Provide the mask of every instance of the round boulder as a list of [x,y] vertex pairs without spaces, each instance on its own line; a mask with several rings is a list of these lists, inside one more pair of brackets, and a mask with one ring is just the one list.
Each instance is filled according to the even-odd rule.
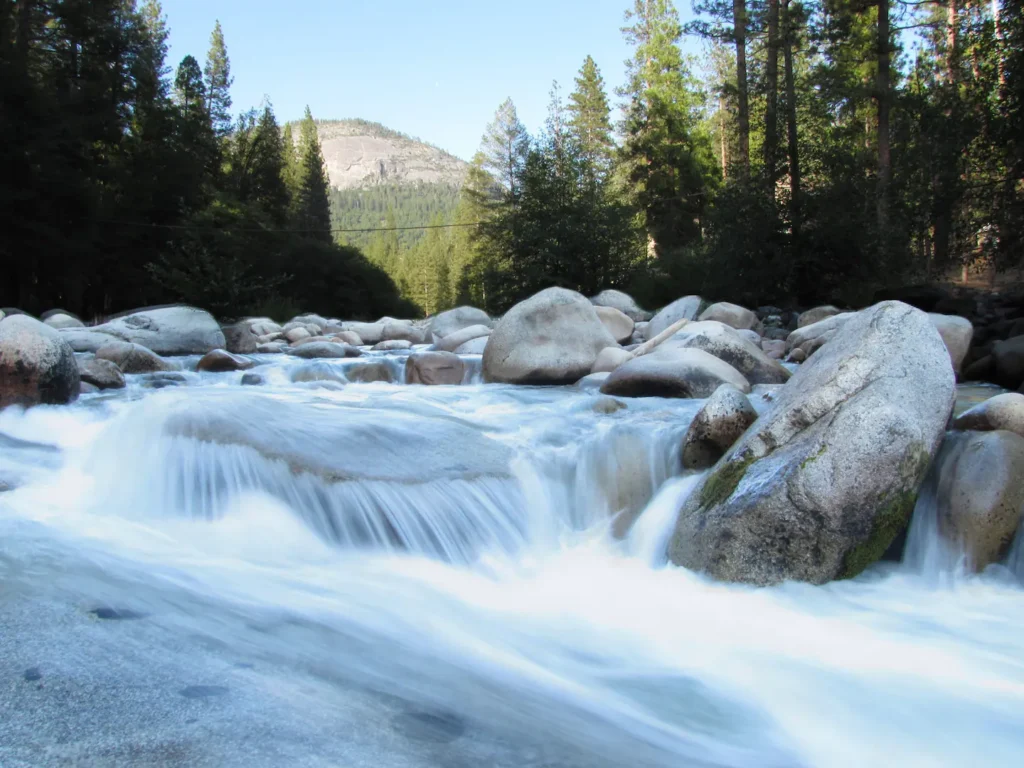
[[929,317],[946,345],[954,371],[959,373],[963,362],[970,348],[974,330],[972,323],[965,318],[954,315],[947,315],[931,313]]
[[685,469],[703,469],[711,466],[724,455],[757,418],[757,413],[745,395],[730,384],[723,384],[714,392],[691,422],[683,441],[682,464]]
[[590,299],[591,303],[598,307],[614,308],[624,314],[635,322],[649,319],[650,314],[642,309],[631,296],[621,291],[611,289],[607,289]]
[[228,352],[224,350],[213,350],[204,356],[197,365],[197,370],[205,372],[226,372],[244,370],[251,368],[255,365],[254,361]]
[[633,333],[634,327],[634,321],[629,317],[619,310],[611,307],[596,306],[595,309],[599,318],[609,332],[619,344],[629,341]]
[[704,302],[700,296],[690,295],[677,300],[660,310],[650,321],[646,331],[646,339],[652,339],[680,320],[694,321],[699,314]]
[[76,399],[80,390],[80,374],[73,350],[57,331],[27,315],[8,315],[0,323],[0,409],[9,405],[64,404]]
[[943,439],[955,397],[955,380],[944,343],[924,312],[898,302],[886,302],[859,312],[845,323],[834,338],[795,373],[758,419],[703,479],[683,504],[667,551],[671,562],[722,580],[767,585],[792,580],[819,583],[854,576],[879,559],[909,521],[918,490],[932,458]]
[[1017,336],[1006,340],[996,342],[992,348],[992,355],[994,366],[994,378],[995,382],[1009,389],[1017,389],[1024,381],[1024,336]]
[[173,371],[179,370],[176,365],[158,356],[148,348],[138,344],[118,341],[112,341],[97,350],[95,354],[97,359],[109,360],[117,365],[124,374],[134,374]]
[[548,288],[513,307],[495,326],[483,355],[483,376],[486,381],[528,384],[557,384],[574,382],[589,373],[600,351],[617,343],[599,318],[593,305],[579,293],[561,288]]
[[423,352],[411,354],[407,359],[405,371],[407,384],[442,385],[456,385],[461,384],[464,376],[465,368],[463,361],[454,353],[446,352]]
[[632,358],[632,354],[618,346],[615,346],[606,348],[600,352],[592,368],[591,373],[611,372]]
[[455,353],[461,355],[482,355],[485,351],[489,336],[480,336],[464,343],[454,350]]
[[655,349],[688,348],[700,349],[724,361],[740,372],[750,384],[781,384],[789,380],[791,373],[777,361],[768,357],[760,346],[743,337],[742,333],[720,322],[702,321],[687,324]]
[[441,338],[436,338],[434,346],[435,350],[453,352],[466,343],[478,338],[485,338],[491,335],[491,328],[486,325],[473,325],[453,332]]
[[60,312],[55,312],[44,317],[43,322],[48,326],[55,329],[74,328],[81,328],[85,327],[83,322],[76,317],[68,313]]
[[1024,437],[1008,431],[968,432],[947,440],[936,460],[939,534],[958,552],[963,554],[972,568],[980,570],[1004,557],[1018,529],[1024,504]]
[[226,344],[225,349],[229,352],[235,354],[254,354],[257,350],[257,337],[252,331],[250,322],[241,321],[230,325],[221,326],[221,330],[224,335]]
[[456,308],[442,312],[430,319],[429,332],[435,345],[438,340],[450,335],[455,332],[473,326],[482,325],[490,328],[493,322],[485,311],[469,306],[461,306]]
[[300,345],[289,350],[290,355],[304,359],[318,359],[322,358],[329,359],[360,357],[363,353],[358,349],[349,345],[327,341],[318,341]]
[[120,389],[126,386],[124,375],[116,364],[108,360],[96,358],[91,358],[79,363],[81,381],[92,385],[99,389]]
[[1024,437],[1024,394],[1016,393],[1005,393],[991,398],[962,413],[953,423],[953,427],[958,430],[988,431],[1005,430]]
[[409,340],[396,339],[379,342],[371,348],[375,351],[392,351],[409,350],[413,345]]
[[801,328],[813,324],[830,317],[841,314],[841,310],[831,305],[825,305],[810,309],[800,314],[797,320],[797,328]]
[[284,331],[284,335],[288,342],[294,344],[313,337],[313,335],[305,325],[297,325],[296,326],[288,328]]
[[203,354],[214,349],[225,347],[225,339],[218,323],[208,312],[190,306],[175,305],[142,309],[115,318],[90,330],[108,334],[126,342],[138,344],[149,349],[159,355],[174,355]]
[[726,302],[719,302],[708,307],[699,316],[700,321],[717,321],[738,330],[750,330],[759,327],[760,323],[755,312],[738,305]]
[[616,368],[601,385],[601,393],[614,396],[647,397],[708,398],[721,384],[731,384],[742,392],[750,392],[750,384],[735,368],[718,358],[699,349],[672,348],[658,350],[647,355],[635,357]]

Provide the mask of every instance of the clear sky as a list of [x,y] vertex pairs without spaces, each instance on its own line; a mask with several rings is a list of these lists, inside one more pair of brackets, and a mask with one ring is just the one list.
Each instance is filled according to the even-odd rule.
[[[234,112],[243,111],[270,97],[280,122],[300,118],[307,103],[317,119],[356,117],[374,121],[428,141],[468,160],[477,149],[485,127],[504,98],[511,97],[531,133],[543,126],[552,80],[557,79],[567,94],[587,53],[594,56],[610,90],[621,83],[629,50],[620,32],[628,0],[162,0],[170,29],[168,64],[173,68],[189,52],[203,64],[211,31],[217,18],[222,23],[232,67]],[[690,17],[690,0],[676,0],[683,21]]]

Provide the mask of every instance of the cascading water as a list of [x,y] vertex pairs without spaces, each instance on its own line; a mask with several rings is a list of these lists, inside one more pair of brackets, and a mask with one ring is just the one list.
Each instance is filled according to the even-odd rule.
[[[351,361],[319,362],[335,380],[292,381],[301,361],[261,357],[265,387],[239,387],[241,374],[186,374],[181,385],[152,390],[145,377],[131,377],[126,391],[87,397],[71,407],[0,411],[0,481],[16,487],[0,497],[0,766],[83,765],[672,766],[1020,765],[1024,743],[1024,591],[1003,569],[972,577],[931,552],[927,497],[922,495],[904,566],[879,566],[854,581],[757,589],[716,583],[666,563],[664,552],[679,507],[699,478],[678,471],[679,443],[700,402],[654,399],[618,401],[572,388],[480,386],[478,357],[460,388],[345,383]],[[400,372],[404,355],[372,355]]]

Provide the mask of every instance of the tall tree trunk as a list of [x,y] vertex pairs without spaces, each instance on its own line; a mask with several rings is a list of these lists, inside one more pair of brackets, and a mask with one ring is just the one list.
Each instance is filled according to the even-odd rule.
[[774,189],[776,178],[778,159],[778,64],[779,42],[779,0],[768,0],[768,35],[766,73],[766,94],[765,133],[763,150],[766,182],[769,196],[774,198]]
[[738,143],[739,161],[741,172],[745,177],[749,177],[749,138],[750,132],[746,53],[747,13],[745,0],[733,0],[734,28],[734,34],[736,53],[738,112]]
[[782,0],[783,4],[784,34],[783,41],[787,131],[790,191],[791,246],[793,262],[798,265],[799,272],[797,282],[798,298],[802,301],[808,289],[806,269],[803,262],[801,246],[801,177],[800,173],[793,49],[795,44],[795,27],[790,9],[790,0]]
[[877,59],[876,97],[877,101],[877,172],[876,217],[880,250],[883,254],[887,247],[888,215],[888,195],[891,172],[891,157],[889,127],[890,107],[890,45],[889,0],[878,0],[877,6],[878,10],[876,49]]
[[719,121],[720,141],[721,163],[722,174],[724,179],[728,178],[728,167],[727,144],[725,120],[725,112],[724,99],[721,95],[719,98]]
[[[954,170],[950,163],[955,163],[955,157],[944,159],[936,177],[934,211],[934,252],[936,261],[940,266],[949,264],[952,228],[952,191]],[[945,116],[950,125],[954,117],[953,104],[957,96],[958,80],[958,54],[957,45],[958,11],[957,0],[945,0],[947,13],[945,77],[948,89]]]
[[994,27],[996,44],[998,73],[999,91],[997,98],[1001,98],[1006,85],[1005,68],[1005,53],[1003,43],[1003,37],[1000,16],[1000,9],[999,0],[992,0],[992,14],[994,22]]

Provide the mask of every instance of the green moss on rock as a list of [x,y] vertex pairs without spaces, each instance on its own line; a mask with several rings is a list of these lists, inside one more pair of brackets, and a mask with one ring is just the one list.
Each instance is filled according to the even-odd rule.
[[705,482],[701,491],[701,505],[706,508],[711,507],[723,502],[730,497],[737,487],[751,464],[756,460],[752,453],[748,453],[741,458],[734,457],[728,460],[721,466],[713,470]]

